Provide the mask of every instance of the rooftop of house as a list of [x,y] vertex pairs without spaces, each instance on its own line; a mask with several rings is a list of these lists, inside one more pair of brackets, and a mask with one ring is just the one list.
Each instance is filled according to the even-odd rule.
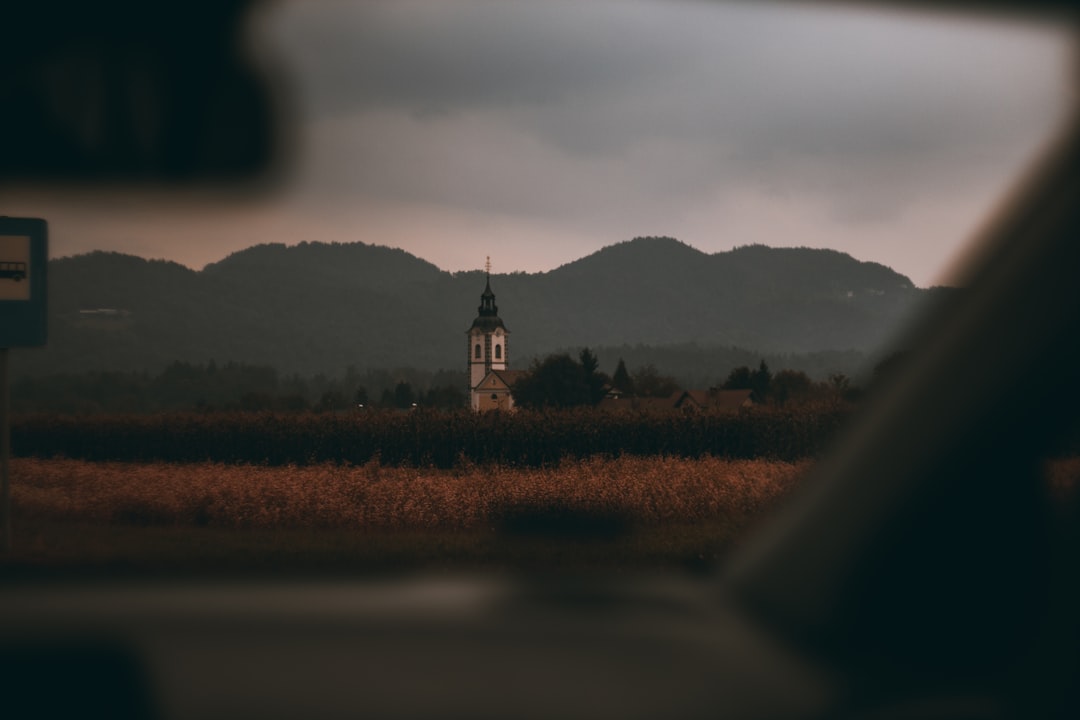
[[735,411],[752,403],[750,390],[679,390],[666,397],[656,397],[610,396],[603,399],[597,407],[612,411],[658,413],[692,409],[705,409]]

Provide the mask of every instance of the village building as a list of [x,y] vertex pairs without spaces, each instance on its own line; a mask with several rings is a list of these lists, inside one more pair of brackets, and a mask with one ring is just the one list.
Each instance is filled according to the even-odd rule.
[[514,410],[514,402],[511,390],[518,378],[526,372],[522,370],[491,370],[477,386],[472,389],[471,398],[471,405],[474,410],[482,412],[493,410]]
[[487,263],[486,285],[481,297],[478,313],[467,333],[468,370],[470,381],[470,406],[474,411],[511,410],[515,407],[510,389],[523,372],[509,370],[509,331],[499,317],[494,295],[490,285],[490,262]]
[[625,397],[618,393],[610,393],[599,404],[600,408],[608,411],[619,412],[652,414],[687,413],[711,411],[736,412],[742,409],[753,407],[752,391],[748,389],[742,390],[731,390],[712,389],[708,390],[678,390],[666,397]]
[[705,410],[720,411],[733,411],[753,407],[752,390],[746,389],[725,390],[717,388],[712,388],[708,390],[691,390],[683,391],[675,402],[674,408],[685,411]]

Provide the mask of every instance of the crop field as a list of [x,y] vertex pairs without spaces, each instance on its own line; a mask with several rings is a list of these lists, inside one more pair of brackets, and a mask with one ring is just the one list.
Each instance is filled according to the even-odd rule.
[[[396,572],[404,570],[701,570],[715,567],[794,487],[847,415],[846,409],[825,409],[767,410],[721,415],[611,416],[587,413],[493,415],[418,413],[375,415],[298,414],[176,415],[92,418],[40,416],[16,419],[11,481],[13,551],[0,560],[0,571],[68,571],[277,573],[318,572]],[[1049,498],[1059,507],[1076,509],[1080,458],[1049,461],[1044,478]]]
[[386,467],[374,462],[359,466],[332,464],[272,467],[248,465],[98,462],[64,459],[17,459],[12,462],[12,499],[15,548],[8,567],[67,566],[147,569],[366,570],[388,571],[403,568],[564,569],[710,566],[793,486],[807,462],[748,460],[621,457],[584,459],[543,468],[465,465],[454,469]]

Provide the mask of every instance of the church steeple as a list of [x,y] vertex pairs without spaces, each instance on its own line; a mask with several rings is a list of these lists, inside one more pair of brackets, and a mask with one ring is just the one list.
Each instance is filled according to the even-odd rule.
[[495,296],[490,286],[490,271],[491,267],[490,258],[489,256],[486,261],[485,268],[486,284],[485,289],[481,296],[481,304],[478,309],[478,313],[480,317],[497,317],[497,307],[495,304]]
[[471,331],[478,329],[486,333],[494,332],[497,328],[501,328],[504,332],[508,332],[498,314],[498,309],[495,303],[495,295],[491,288],[490,273],[491,263],[488,257],[485,266],[485,288],[482,294],[477,316],[472,325]]
[[499,317],[494,293],[491,288],[491,265],[489,257],[485,264],[485,287],[481,297],[477,315],[467,333],[468,366],[474,406],[475,406],[479,385],[492,370],[506,370],[508,366],[508,331],[503,322]]

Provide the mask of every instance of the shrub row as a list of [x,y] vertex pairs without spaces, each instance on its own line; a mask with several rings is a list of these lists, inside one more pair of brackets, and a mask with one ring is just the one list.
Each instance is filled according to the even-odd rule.
[[37,415],[16,418],[12,426],[12,453],[24,457],[64,457],[91,460],[248,463],[266,465],[336,463],[454,467],[462,463],[540,466],[597,455],[752,458],[794,460],[819,453],[848,414],[847,408],[830,406],[818,408],[776,409],[756,408],[736,413],[651,415],[609,414],[590,409],[484,414],[419,410],[402,414],[312,414],[248,413],[85,417]]

